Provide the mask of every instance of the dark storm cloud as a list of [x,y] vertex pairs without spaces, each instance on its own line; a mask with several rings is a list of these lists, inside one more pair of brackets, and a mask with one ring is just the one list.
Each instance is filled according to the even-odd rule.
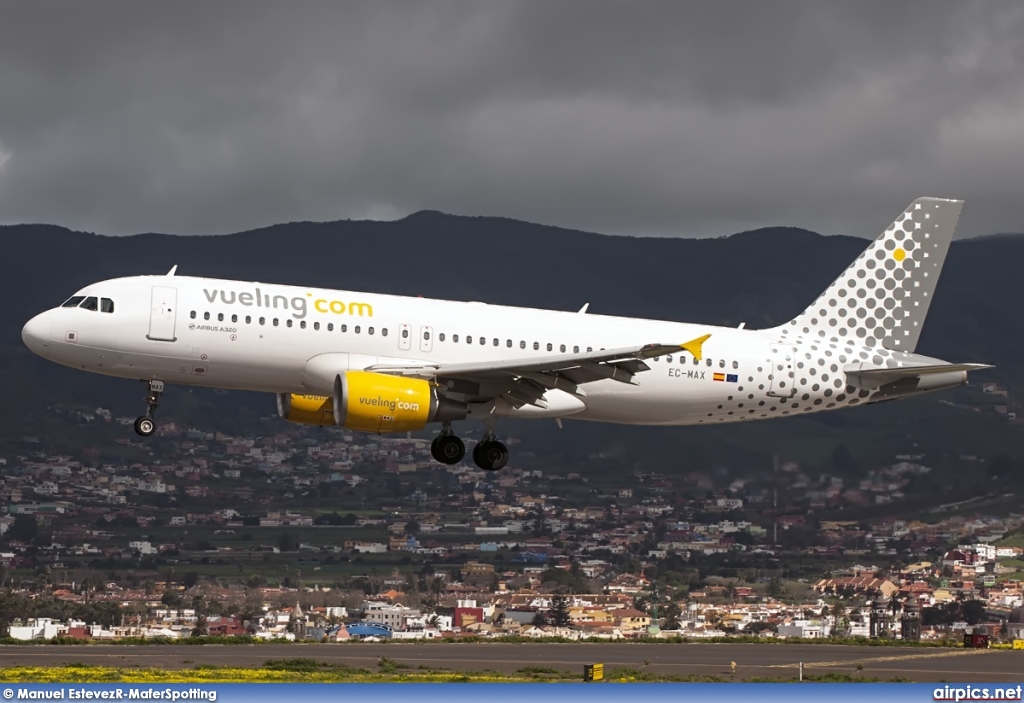
[[0,10],[0,222],[52,222],[105,233],[234,231],[282,221],[397,217],[425,207],[463,214],[491,214],[620,234],[709,235],[760,225],[787,224],[867,236],[889,222],[912,198],[924,194],[968,198],[961,230],[968,234],[1024,230],[1018,190],[1024,174],[1024,10],[1019,2],[606,2],[282,3],[233,2],[7,3]]

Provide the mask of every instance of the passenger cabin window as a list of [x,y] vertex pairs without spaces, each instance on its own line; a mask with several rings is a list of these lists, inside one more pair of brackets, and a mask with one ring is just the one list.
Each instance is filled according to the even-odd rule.
[[79,306],[85,298],[85,296],[73,296],[63,303],[61,307],[68,308],[74,308]]
[[236,314],[232,314],[231,318],[231,322],[233,323],[237,323],[238,319],[238,315]]
[[306,327],[306,322],[307,321],[303,320],[301,321],[300,322],[300,328],[305,329]]
[[204,312],[204,320],[210,320],[210,313],[208,312]]
[[223,313],[219,313],[217,317],[218,321],[224,321],[224,315]]
[[245,318],[245,323],[247,324],[251,324],[252,318],[252,317],[247,315]]
[[456,343],[459,341],[459,335],[457,334],[453,334],[452,339],[453,342]]
[[439,333],[438,338],[440,342],[444,342],[445,340],[445,333]]
[[87,310],[96,311],[98,308],[98,301],[97,297],[93,296],[89,296],[81,303],[80,307]]
[[382,328],[381,332],[382,336],[388,336],[388,329],[386,328]]
[[293,320],[291,319],[287,319],[286,321],[286,325],[289,329],[290,328],[293,326]]
[[316,321],[318,322],[314,322],[313,327],[313,329],[318,331],[320,328],[320,322]]
[[195,319],[197,317],[196,310],[195,312],[194,310],[190,312],[190,317],[191,319]]
[[114,313],[114,304],[112,300],[108,298],[100,298],[100,311],[106,313]]
[[334,326],[333,323],[328,323],[327,326],[327,331],[331,332],[334,330]]

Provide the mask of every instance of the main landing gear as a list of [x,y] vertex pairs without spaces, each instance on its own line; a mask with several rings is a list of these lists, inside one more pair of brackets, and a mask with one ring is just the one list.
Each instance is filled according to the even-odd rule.
[[151,380],[147,382],[147,395],[146,399],[147,409],[146,414],[137,418],[134,423],[134,429],[137,434],[144,437],[148,437],[155,433],[156,426],[154,416],[155,411],[159,404],[159,399],[164,390],[164,382],[157,380]]
[[[495,435],[490,430],[474,448],[472,454],[474,463],[483,470],[492,471],[504,468],[508,464],[509,454],[507,447],[496,439]],[[449,423],[444,423],[441,432],[433,441],[431,445],[431,456],[440,463],[448,465],[455,465],[464,459],[466,451],[463,441],[454,434]]]
[[434,459],[442,464],[451,465],[457,464],[464,458],[466,451],[464,443],[453,433],[450,423],[443,423],[442,430],[440,434],[434,439],[431,445],[431,453]]
[[506,445],[498,441],[493,433],[488,432],[480,442],[473,448],[473,460],[479,468],[489,471],[495,471],[503,468],[508,464],[509,452]]

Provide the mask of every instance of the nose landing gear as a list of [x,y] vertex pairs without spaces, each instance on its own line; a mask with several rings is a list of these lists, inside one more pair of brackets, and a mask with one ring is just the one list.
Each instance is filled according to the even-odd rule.
[[160,397],[164,390],[164,382],[157,380],[149,380],[147,387],[147,394],[146,399],[147,409],[146,414],[137,418],[134,423],[134,429],[137,434],[144,437],[148,437],[155,433],[156,426],[154,416],[155,411],[159,404]]

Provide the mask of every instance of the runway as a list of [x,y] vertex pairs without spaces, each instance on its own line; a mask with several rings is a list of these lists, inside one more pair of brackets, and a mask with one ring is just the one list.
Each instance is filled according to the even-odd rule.
[[375,670],[380,656],[402,664],[458,671],[490,670],[510,673],[526,667],[543,667],[582,674],[584,664],[603,663],[607,671],[623,666],[663,674],[693,674],[733,678],[730,662],[736,662],[735,681],[757,678],[796,679],[801,661],[806,675],[841,674],[880,680],[903,679],[919,682],[1024,682],[1024,651],[785,644],[737,644],[523,643],[464,644],[446,643],[341,643],[337,644],[243,645],[0,645],[0,667],[23,666],[58,666],[73,663],[119,667],[151,667],[186,669],[201,665],[257,667],[270,659],[308,658]]

